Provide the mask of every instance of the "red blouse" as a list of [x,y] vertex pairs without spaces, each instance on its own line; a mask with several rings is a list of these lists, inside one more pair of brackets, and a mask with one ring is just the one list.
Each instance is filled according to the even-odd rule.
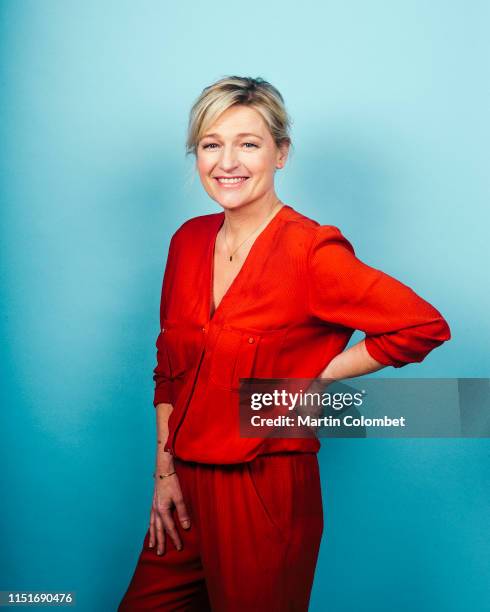
[[211,292],[214,246],[217,234],[224,220],[224,212],[195,217],[182,224],[172,237],[163,281],[160,314],[161,330],[156,341],[157,361],[153,378],[155,382],[154,403],[171,403],[174,408],[169,418],[169,434],[165,449],[181,459],[209,463],[234,463],[251,460],[258,454],[286,451],[317,452],[321,446],[317,438],[240,438],[238,408],[239,378],[317,378],[332,359],[343,351],[355,329],[364,330],[366,349],[377,362],[398,368],[412,362],[421,362],[430,351],[450,338],[449,326],[438,310],[401,282],[358,259],[351,244],[336,226],[319,224],[285,204],[255,240],[237,276],[211,316]]

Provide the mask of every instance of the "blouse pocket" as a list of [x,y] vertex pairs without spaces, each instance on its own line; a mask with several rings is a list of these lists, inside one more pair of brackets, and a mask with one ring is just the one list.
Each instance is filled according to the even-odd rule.
[[251,330],[227,328],[223,327],[219,331],[213,351],[209,377],[212,384],[217,387],[231,391],[238,392],[240,388],[240,378],[269,378],[274,376],[274,365],[285,335],[286,330]]

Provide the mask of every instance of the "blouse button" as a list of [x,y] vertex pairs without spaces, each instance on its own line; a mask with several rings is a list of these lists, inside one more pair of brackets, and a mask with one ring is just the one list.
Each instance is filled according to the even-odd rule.
[[201,329],[204,334],[206,332],[206,328],[204,327],[201,328]]
[[163,327],[161,329],[162,334],[163,333],[167,330]]
[[248,342],[251,344],[255,342],[253,341],[255,341],[253,337],[249,337],[248,340]]

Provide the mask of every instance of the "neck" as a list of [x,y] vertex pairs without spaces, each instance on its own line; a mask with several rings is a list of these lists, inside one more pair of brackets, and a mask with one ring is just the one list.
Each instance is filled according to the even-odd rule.
[[226,225],[226,233],[230,244],[238,242],[248,234],[252,232],[281,207],[282,203],[277,196],[274,194],[265,201],[264,200],[253,202],[235,209],[224,210],[225,216],[224,225]]

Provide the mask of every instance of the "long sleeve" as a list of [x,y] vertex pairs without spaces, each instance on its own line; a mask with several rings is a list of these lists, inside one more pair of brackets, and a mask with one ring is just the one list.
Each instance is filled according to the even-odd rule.
[[451,338],[449,326],[438,310],[414,292],[411,288],[385,273],[364,263],[356,257],[354,249],[336,226],[318,226],[308,256],[308,302],[311,315],[331,324],[364,331],[366,348],[370,355],[380,363],[398,368],[413,362],[421,362],[429,352]]
[[156,355],[157,363],[153,371],[154,391],[154,406],[160,403],[167,403],[174,404],[175,396],[175,384],[173,380],[167,350],[164,323],[166,316],[166,308],[169,280],[172,273],[173,259],[173,254],[175,247],[175,233],[171,239],[169,249],[162,285],[160,305],[160,330],[156,340],[156,347],[157,351]]

